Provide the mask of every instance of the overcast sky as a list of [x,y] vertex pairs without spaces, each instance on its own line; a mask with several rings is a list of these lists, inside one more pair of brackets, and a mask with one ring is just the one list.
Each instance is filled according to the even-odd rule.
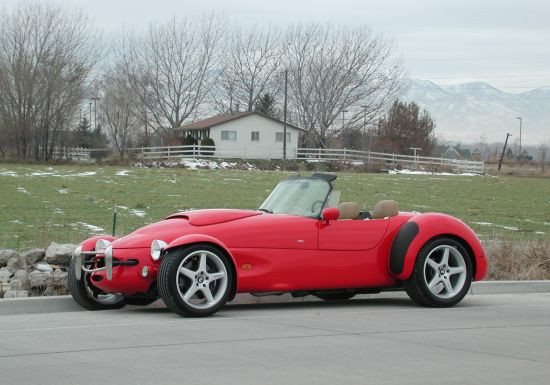
[[[155,21],[164,21],[174,16],[193,15],[212,10],[224,13],[228,18],[242,23],[259,24],[270,23],[282,26],[298,22],[327,22],[346,25],[367,24],[380,33],[395,40],[397,48],[411,77],[431,80],[440,84],[458,83],[472,81],[485,81],[508,92],[519,92],[542,86],[550,87],[550,0],[527,0],[517,1],[495,0],[305,0],[230,0],[59,0],[55,2],[75,7],[80,7],[94,19],[97,26],[109,33],[117,33],[125,26],[144,26]],[[19,0],[0,0],[0,4],[9,7],[17,4]]]

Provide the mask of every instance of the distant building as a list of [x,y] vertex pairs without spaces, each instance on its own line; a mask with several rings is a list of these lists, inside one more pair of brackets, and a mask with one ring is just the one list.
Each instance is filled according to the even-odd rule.
[[[224,114],[215,116],[184,125],[174,130],[174,134],[182,140],[189,135],[199,142],[206,138],[211,138],[215,141],[216,151],[215,155],[229,157],[233,155],[237,156],[257,158],[268,158],[277,159],[282,158],[283,150],[283,133],[284,123],[277,119],[255,112],[236,112],[238,113]],[[286,137],[288,158],[296,158],[299,137],[305,130],[287,123],[287,132]]]
[[[435,145],[432,151],[432,156],[437,157],[439,157],[447,159],[463,159],[464,157],[459,150],[458,146],[444,145]],[[469,154],[469,149],[468,152]]]

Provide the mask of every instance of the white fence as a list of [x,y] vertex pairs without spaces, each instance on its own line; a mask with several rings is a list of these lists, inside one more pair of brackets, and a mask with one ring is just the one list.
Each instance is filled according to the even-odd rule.
[[[318,162],[337,161],[356,164],[367,164],[371,163],[383,164],[390,168],[398,166],[415,169],[445,168],[461,172],[484,173],[484,162],[478,161],[460,160],[443,158],[393,154],[376,152],[340,149],[302,148],[297,149],[288,147],[287,159],[301,159],[311,162]],[[151,147],[128,149],[133,155],[146,160],[169,160],[206,158],[227,159],[282,159],[282,148],[231,146],[207,146],[191,145],[185,146]],[[90,162],[90,150],[82,148],[62,148],[54,151],[54,159],[68,159],[85,162]]]

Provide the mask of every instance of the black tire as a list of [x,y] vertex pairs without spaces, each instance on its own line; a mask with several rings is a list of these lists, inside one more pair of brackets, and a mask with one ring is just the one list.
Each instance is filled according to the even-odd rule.
[[[422,306],[435,307],[448,307],[453,306],[462,300],[467,293],[471,285],[472,275],[473,271],[470,256],[467,250],[459,242],[454,239],[446,237],[441,237],[432,240],[425,244],[420,251],[417,257],[413,271],[409,279],[403,281],[403,285],[407,293],[411,299]],[[451,268],[461,268],[448,263],[446,269],[436,270],[443,273],[432,272],[433,276],[428,276],[431,270],[426,266],[428,257],[433,254],[434,258],[438,258],[437,253],[443,253],[446,248],[452,251],[451,258],[455,259],[455,264],[462,258],[464,264],[461,264],[465,271],[465,276],[460,275],[455,282],[458,287],[456,293],[449,293],[442,281],[437,284],[440,288],[441,292],[445,291],[442,295],[431,291],[427,282],[439,278],[443,278],[448,277],[452,288],[452,275],[444,275],[449,272]]]
[[317,297],[325,301],[341,301],[348,300],[354,297],[356,293],[354,292],[340,291],[342,292],[322,292],[314,294]]
[[125,299],[113,304],[107,304],[100,302],[89,293],[85,285],[89,285],[88,287],[93,292],[100,293],[100,291],[92,285],[89,280],[89,275],[82,273],[80,281],[76,277],[74,265],[76,260],[72,257],[68,270],[68,285],[69,291],[74,300],[82,307],[88,310],[106,310],[119,309],[126,305]]
[[[234,271],[231,260],[221,251],[216,247],[206,244],[198,244],[187,247],[171,250],[163,257],[157,278],[158,289],[160,296],[168,308],[178,314],[186,316],[202,317],[211,315],[219,310],[228,300],[233,290],[235,283]],[[217,257],[224,267],[223,272],[226,277],[224,282],[222,277],[219,282],[214,280],[198,282],[199,270],[192,272],[197,274],[194,278],[180,277],[179,269],[184,263],[197,263],[193,258],[200,258],[201,252],[209,253],[209,258]],[[194,285],[199,286],[195,295],[204,297],[205,304],[192,305],[184,300],[184,296]],[[199,285],[204,285],[205,290],[209,290],[215,301],[210,306]],[[216,269],[220,266],[214,266],[214,262],[209,259],[207,269]],[[206,276],[216,273],[212,270],[206,272]],[[196,306],[205,306],[200,309]]]

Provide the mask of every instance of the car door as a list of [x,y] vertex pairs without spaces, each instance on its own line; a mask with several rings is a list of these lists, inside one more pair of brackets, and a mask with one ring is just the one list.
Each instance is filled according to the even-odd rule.
[[335,220],[328,223],[320,221],[319,238],[319,250],[328,250],[351,251],[368,250],[374,248],[380,243],[387,231],[390,219],[375,219],[373,220]]

